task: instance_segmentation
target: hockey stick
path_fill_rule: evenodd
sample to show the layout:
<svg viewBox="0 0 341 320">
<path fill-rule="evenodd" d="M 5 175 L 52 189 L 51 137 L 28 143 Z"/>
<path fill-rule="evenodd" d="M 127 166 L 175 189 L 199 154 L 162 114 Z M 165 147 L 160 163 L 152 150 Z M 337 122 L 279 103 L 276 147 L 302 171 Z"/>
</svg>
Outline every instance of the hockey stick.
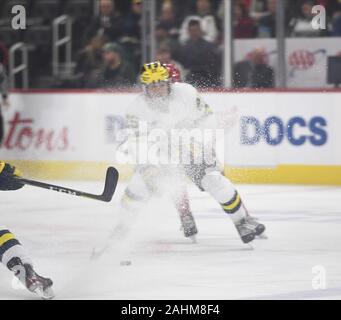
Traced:
<svg viewBox="0 0 341 320">
<path fill-rule="evenodd" d="M 114 167 L 110 167 L 107 169 L 106 176 L 104 190 L 102 194 L 98 195 L 80 191 L 68 188 L 55 185 L 18 177 L 14 177 L 15 180 L 24 184 L 29 185 L 36 187 L 47 189 L 72 195 L 82 197 L 89 198 L 106 202 L 110 202 L 112 198 L 116 188 L 119 176 L 118 171 Z"/>
</svg>

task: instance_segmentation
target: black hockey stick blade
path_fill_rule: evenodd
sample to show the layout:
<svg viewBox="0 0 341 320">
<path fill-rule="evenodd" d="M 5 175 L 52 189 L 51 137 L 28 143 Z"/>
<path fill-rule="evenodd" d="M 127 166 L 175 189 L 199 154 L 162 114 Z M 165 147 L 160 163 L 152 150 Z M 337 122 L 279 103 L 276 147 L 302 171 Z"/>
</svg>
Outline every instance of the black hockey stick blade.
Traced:
<svg viewBox="0 0 341 320">
<path fill-rule="evenodd" d="M 104 189 L 102 195 L 102 201 L 109 202 L 110 202 L 115 192 L 116 188 L 118 182 L 119 174 L 116 168 L 112 167 L 107 168 L 105 183 Z"/>
<path fill-rule="evenodd" d="M 93 194 L 64 187 L 56 185 L 45 183 L 38 181 L 23 178 L 19 177 L 12 178 L 24 184 L 46 189 L 64 193 L 71 195 L 89 198 L 106 202 L 110 202 L 115 192 L 119 176 L 118 171 L 114 167 L 110 167 L 107 169 L 106 176 L 105 185 L 103 193 L 100 195 Z"/>
</svg>

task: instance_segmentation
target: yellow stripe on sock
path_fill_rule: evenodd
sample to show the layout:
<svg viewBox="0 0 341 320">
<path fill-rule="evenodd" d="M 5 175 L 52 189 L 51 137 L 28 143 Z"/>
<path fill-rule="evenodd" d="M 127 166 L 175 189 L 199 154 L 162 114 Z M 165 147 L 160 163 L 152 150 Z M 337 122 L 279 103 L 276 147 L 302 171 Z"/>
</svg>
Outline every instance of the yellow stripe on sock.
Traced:
<svg viewBox="0 0 341 320">
<path fill-rule="evenodd" d="M 5 162 L 1 161 L 0 162 L 0 174 L 2 172 L 5 167 Z"/>
<path fill-rule="evenodd" d="M 8 233 L 4 234 L 4 235 L 0 237 L 0 246 L 1 246 L 7 242 L 8 241 L 12 239 L 16 239 L 15 238 L 14 234 L 10 233 Z"/>
<path fill-rule="evenodd" d="M 225 211 L 226 210 L 230 211 L 236 208 L 239 204 L 241 200 L 240 195 L 238 194 L 235 201 L 232 204 L 228 205 L 222 205 L 222 207 Z"/>
</svg>

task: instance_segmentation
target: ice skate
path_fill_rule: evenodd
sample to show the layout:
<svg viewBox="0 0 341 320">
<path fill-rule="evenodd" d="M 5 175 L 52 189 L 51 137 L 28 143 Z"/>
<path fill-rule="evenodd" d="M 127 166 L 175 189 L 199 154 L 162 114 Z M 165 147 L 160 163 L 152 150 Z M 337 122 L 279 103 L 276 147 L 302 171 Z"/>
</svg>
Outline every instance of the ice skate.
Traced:
<svg viewBox="0 0 341 320">
<path fill-rule="evenodd" d="M 261 238 L 266 237 L 264 233 L 265 229 L 266 229 L 264 224 L 259 223 L 257 218 L 251 217 L 249 214 L 245 219 L 249 225 L 253 226 L 256 234 L 256 236 Z"/>
<path fill-rule="evenodd" d="M 196 235 L 198 232 L 195 222 L 194 218 L 191 213 L 187 213 L 185 214 L 181 214 L 180 216 L 182 224 L 182 228 L 181 228 L 184 233 L 184 235 L 186 238 L 190 238 L 195 244 L 196 242 Z"/>
<path fill-rule="evenodd" d="M 248 243 L 254 240 L 256 236 L 256 233 L 254 225 L 250 224 L 247 220 L 248 219 L 244 218 L 237 223 L 235 225 L 241 238 L 241 239 L 244 243 Z"/>
<path fill-rule="evenodd" d="M 20 281 L 29 291 L 34 293 L 38 295 L 41 299 L 50 299 L 54 298 L 54 294 L 52 288 L 53 283 L 51 279 L 42 277 L 35 272 L 33 268 L 30 264 L 23 264 L 19 257 L 14 257 L 8 262 L 7 266 L 10 270 L 14 272 L 15 275 Z"/>
</svg>

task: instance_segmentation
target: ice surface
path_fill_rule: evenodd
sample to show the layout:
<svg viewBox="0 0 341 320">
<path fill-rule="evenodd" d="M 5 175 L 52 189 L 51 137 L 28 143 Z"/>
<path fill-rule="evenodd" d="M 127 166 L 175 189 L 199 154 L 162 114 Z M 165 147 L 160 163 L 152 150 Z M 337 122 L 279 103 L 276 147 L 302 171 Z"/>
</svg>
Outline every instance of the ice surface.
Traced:
<svg viewBox="0 0 341 320">
<path fill-rule="evenodd" d="M 57 193 L 28 186 L 16 192 L 1 192 L 1 223 L 13 230 L 32 255 L 38 272 L 53 279 L 56 298 L 65 299 L 279 299 L 332 299 L 341 298 L 341 205 L 341 188 L 336 187 L 270 186 L 256 186 L 242 185 L 238 187 L 250 212 L 266 224 L 269 239 L 255 241 L 252 250 L 241 242 L 231 220 L 207 194 L 190 187 L 190 196 L 199 231 L 197 245 L 184 238 L 180 228 L 180 220 L 169 202 L 158 200 L 146 209 L 142 209 L 131 237 L 123 244 L 114 244 L 99 260 L 91 261 L 90 256 L 93 248 L 102 244 L 116 221 L 119 201 L 124 185 L 120 184 L 112 202 L 108 204 Z M 1 267 L 0 299 L 28 299 L 34 297 L 25 291 L 12 288 L 12 274 Z M 326 271 L 326 290 L 316 290 L 312 288 L 313 273 L 312 268 L 317 265 L 323 266 Z M 64 185 L 87 191 L 101 192 L 102 184 L 65 182 Z M 131 260 L 131 266 L 120 266 L 120 260 Z"/>
</svg>

